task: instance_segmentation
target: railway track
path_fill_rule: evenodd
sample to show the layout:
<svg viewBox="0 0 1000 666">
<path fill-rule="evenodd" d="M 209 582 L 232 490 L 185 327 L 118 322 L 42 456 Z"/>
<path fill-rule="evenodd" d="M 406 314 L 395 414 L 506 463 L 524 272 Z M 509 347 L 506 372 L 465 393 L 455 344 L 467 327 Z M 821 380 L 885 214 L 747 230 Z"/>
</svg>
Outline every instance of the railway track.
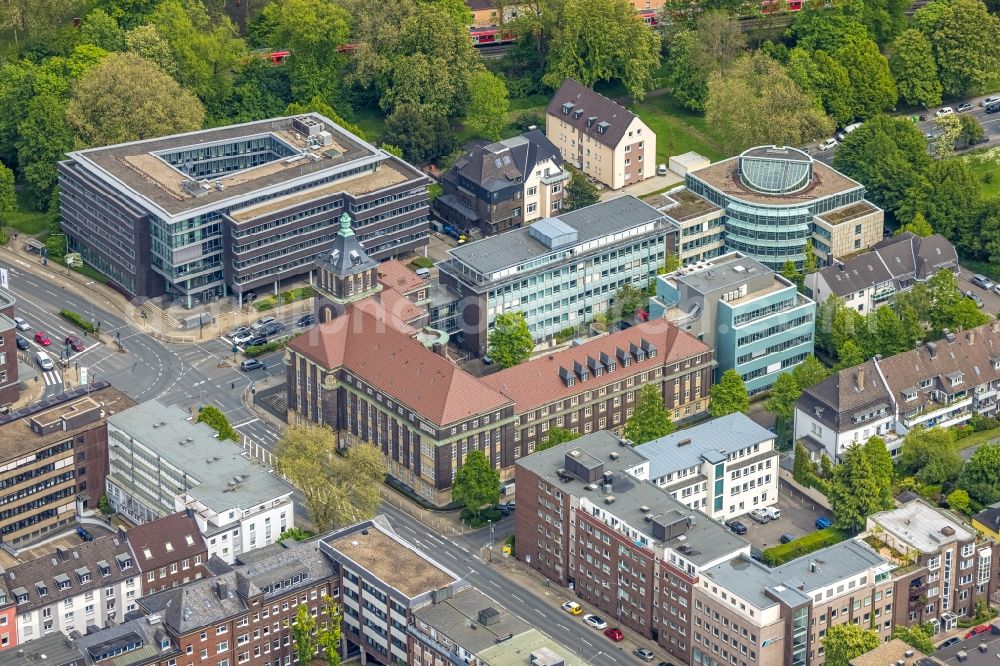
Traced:
<svg viewBox="0 0 1000 666">
<path fill-rule="evenodd" d="M 510 48 L 514 45 L 510 44 L 499 44 L 497 45 L 476 47 L 476 50 L 484 59 L 497 59 L 503 57 Z"/>
<path fill-rule="evenodd" d="M 749 32 L 756 29 L 785 29 L 790 25 L 794 17 L 797 12 L 783 12 L 774 14 L 752 17 L 743 17 L 738 20 L 740 27 L 743 32 Z M 908 17 L 912 17 L 916 11 L 930 2 L 930 0 L 915 0 L 905 12 Z"/>
</svg>

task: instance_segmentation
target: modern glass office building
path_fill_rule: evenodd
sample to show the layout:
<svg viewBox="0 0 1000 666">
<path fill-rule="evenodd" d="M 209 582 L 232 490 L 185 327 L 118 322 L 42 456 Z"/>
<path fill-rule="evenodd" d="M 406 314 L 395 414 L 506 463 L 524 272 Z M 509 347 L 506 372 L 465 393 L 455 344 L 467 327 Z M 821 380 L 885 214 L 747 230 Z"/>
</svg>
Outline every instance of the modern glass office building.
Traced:
<svg viewBox="0 0 1000 666">
<path fill-rule="evenodd" d="M 741 252 L 778 272 L 789 259 L 800 268 L 804 265 L 807 240 L 811 240 L 815 251 L 821 261 L 830 262 L 834 256 L 841 256 L 866 249 L 882 238 L 882 211 L 864 200 L 864 186 L 814 159 L 804 151 L 788 147 L 764 146 L 749 149 L 740 155 L 686 174 L 687 189 L 724 210 L 725 246 L 727 250 Z"/>
</svg>

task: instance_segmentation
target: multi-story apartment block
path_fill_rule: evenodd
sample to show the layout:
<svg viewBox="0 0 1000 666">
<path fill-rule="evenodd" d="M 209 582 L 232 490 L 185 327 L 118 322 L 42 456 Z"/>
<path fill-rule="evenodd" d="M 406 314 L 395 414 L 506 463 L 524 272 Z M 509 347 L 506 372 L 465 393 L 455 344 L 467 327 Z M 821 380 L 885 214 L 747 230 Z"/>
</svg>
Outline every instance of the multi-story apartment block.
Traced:
<svg viewBox="0 0 1000 666">
<path fill-rule="evenodd" d="M 558 149 L 565 160 L 606 186 L 614 190 L 639 182 L 656 174 L 656 135 L 638 116 L 606 97 L 572 79 L 566 78 L 553 96 L 546 110 L 546 135 Z"/>
<path fill-rule="evenodd" d="M 300 605 L 306 605 L 320 626 L 327 621 L 324 598 L 338 598 L 338 577 L 333 564 L 320 550 L 317 539 L 300 543 L 290 539 L 254 552 L 239 554 L 231 566 L 214 557 L 210 562 L 211 576 L 141 598 L 138 602 L 142 612 L 161 621 L 174 650 L 158 657 L 157 666 L 186 666 L 192 664 L 267 666 L 290 663 L 296 657 L 291 627 Z"/>
<path fill-rule="evenodd" d="M 775 447 L 775 435 L 740 412 L 707 421 L 635 447 L 637 453 L 649 460 L 648 474 L 639 477 L 651 481 L 689 508 L 699 510 L 718 521 L 725 521 L 754 509 L 776 504 L 778 493 L 778 452 Z"/>
<path fill-rule="evenodd" d="M 233 294 L 241 301 L 257 289 L 276 287 L 280 281 L 308 276 L 318 255 L 324 253 L 336 231 L 336 220 L 343 211 L 353 215 L 361 241 L 377 260 L 427 246 L 428 179 L 409 164 L 372 145 L 317 113 L 310 113 L 72 152 L 59 164 L 60 212 L 71 248 L 135 300 L 166 294 L 188 307 Z"/>
<path fill-rule="evenodd" d="M 894 608 L 900 601 L 895 597 L 891 571 L 895 566 L 859 540 L 848 540 L 771 569 L 744 554 L 705 570 L 694 588 L 692 664 L 730 664 L 737 666 L 818 666 L 825 661 L 823 641 L 830 627 L 851 622 L 874 630 L 886 641 L 892 632 Z"/>
<path fill-rule="evenodd" d="M 551 580 L 572 588 L 579 597 L 601 609 L 619 623 L 657 641 L 672 656 L 691 664 L 692 650 L 693 595 L 704 571 L 744 554 L 749 555 L 749 544 L 703 513 L 690 508 L 648 479 L 651 461 L 609 432 L 598 432 L 529 456 L 517 462 L 518 510 L 514 516 L 518 558 Z"/>
<path fill-rule="evenodd" d="M 434 200 L 433 207 L 437 217 L 463 230 L 477 228 L 486 235 L 505 231 L 551 215 L 557 215 L 562 205 L 563 189 L 571 174 L 562 167 L 563 160 L 558 150 L 541 131 L 532 130 L 521 135 L 493 143 L 478 140 L 465 147 L 463 155 L 442 176 L 443 195 Z"/>
<path fill-rule="evenodd" d="M 632 196 L 623 196 L 535 222 L 530 226 L 450 249 L 448 259 L 438 263 L 440 284 L 454 292 L 459 308 L 443 308 L 451 317 L 432 317 L 432 325 L 456 336 L 461 347 L 479 356 L 486 354 L 489 335 L 497 315 L 504 312 L 523 311 L 534 340 L 544 340 L 569 327 L 580 325 L 609 308 L 618 289 L 627 284 L 644 290 L 654 278 L 665 257 L 667 225 L 659 211 Z"/>
<path fill-rule="evenodd" d="M 975 616 L 977 602 L 989 603 L 998 585 L 994 573 L 1000 560 L 1000 549 L 993 541 L 980 539 L 974 529 L 958 520 L 956 516 L 932 506 L 921 499 L 916 499 L 896 508 L 869 516 L 867 523 L 867 541 L 898 560 L 900 567 L 894 573 L 896 603 L 892 613 L 895 624 L 923 624 L 929 622 L 938 630 L 946 631 L 956 628 L 959 618 Z"/>
<path fill-rule="evenodd" d="M 959 260 L 954 246 L 942 236 L 937 234 L 926 237 L 915 236 L 911 231 L 875 244 L 872 250 L 834 263 L 806 276 L 806 283 L 818 304 L 833 296 L 843 299 L 846 306 L 864 314 L 892 301 L 896 294 L 907 292 L 917 283 L 926 281 L 940 270 L 959 271 Z"/>
<path fill-rule="evenodd" d="M 795 437 L 816 450 L 824 450 L 835 461 L 852 442 L 863 442 L 873 435 L 882 436 L 893 456 L 902 444 L 902 436 L 914 427 L 952 426 L 966 423 L 974 413 L 993 417 L 997 412 L 997 396 L 1000 389 L 1000 320 L 958 333 L 947 332 L 944 338 L 886 358 L 874 358 L 858 366 L 842 370 L 803 392 L 795 406 Z"/>
<path fill-rule="evenodd" d="M 323 264 L 317 286 L 322 299 L 318 324 L 290 342 L 286 359 L 288 423 L 314 422 L 338 431 L 340 447 L 360 440 L 376 443 L 389 459 L 389 474 L 427 500 L 440 505 L 449 503 L 451 481 L 469 451 L 481 449 L 507 482 L 512 478 L 514 460 L 533 451 L 536 443 L 546 437 L 549 426 L 560 425 L 582 433 L 622 426 L 634 407 L 637 392 L 643 383 L 655 382 L 678 420 L 707 410 L 713 360 L 709 348 L 663 320 L 648 322 L 508 369 L 481 379 L 472 376 L 444 355 L 440 335 L 411 327 L 380 300 L 385 293 L 370 274 L 375 270 L 361 250 L 349 250 L 346 242 L 339 250 L 357 253 L 352 266 Z"/>
<path fill-rule="evenodd" d="M 84 387 L 78 387 L 0 417 L 0 540 L 16 547 L 73 522 L 78 513 L 96 508 L 98 499 L 102 495 L 108 470 L 107 437 L 107 419 L 109 415 L 136 405 L 133 400 L 104 381 Z"/>
<path fill-rule="evenodd" d="M 18 371 L 18 355 L 16 343 L 16 328 L 13 320 L 16 298 L 7 291 L 0 290 L 0 408 L 7 407 L 17 401 L 20 395 L 21 387 Z"/>
<path fill-rule="evenodd" d="M 215 431 L 208 424 L 191 422 L 187 411 L 152 400 L 111 416 L 108 420 L 108 440 L 110 452 L 110 472 L 107 478 L 107 494 L 113 509 L 139 525 L 181 511 L 191 510 L 208 545 L 208 556 L 216 555 L 231 563 L 238 554 L 274 543 L 282 532 L 293 526 L 292 488 L 267 470 L 243 457 L 243 448 L 232 442 L 219 440 Z"/>
<path fill-rule="evenodd" d="M 779 374 L 789 371 L 814 351 L 815 303 L 798 292 L 794 284 L 758 262 L 738 252 L 732 252 L 679 270 L 672 274 L 657 276 L 656 295 L 650 302 L 650 316 L 665 318 L 696 337 L 715 350 L 717 380 L 725 370 L 735 370 L 743 379 L 750 395 L 768 390 Z"/>
<path fill-rule="evenodd" d="M 671 231 L 676 237 L 674 242 L 675 252 L 681 266 L 686 266 L 714 258 L 725 252 L 725 239 L 724 209 L 681 186 L 661 195 L 662 201 L 657 207 L 672 226 Z"/>
<path fill-rule="evenodd" d="M 811 240 L 814 252 L 823 265 L 835 259 L 866 250 L 883 237 L 883 211 L 864 199 L 865 187 L 797 149 L 788 147 L 763 146 L 749 149 L 739 155 L 687 173 L 685 177 L 686 190 L 722 209 L 726 250 L 739 251 L 778 272 L 789 259 L 800 269 L 804 266 L 807 241 Z M 707 226 L 700 230 L 695 222 L 693 235 L 704 234 L 708 244 L 713 235 L 711 211 L 706 211 Z M 685 196 L 673 191 L 669 197 Z"/>
<path fill-rule="evenodd" d="M 208 560 L 208 549 L 192 511 L 188 510 L 169 515 L 131 528 L 120 535 L 128 542 L 142 577 L 142 594 L 147 595 L 202 578 L 207 572 L 205 566 Z"/>
<path fill-rule="evenodd" d="M 10 567 L 2 574 L 16 605 L 17 619 L 17 634 L 21 642 L 60 631 L 68 636 L 74 631 L 84 632 L 91 625 L 99 627 L 123 621 L 125 614 L 136 609 L 136 601 L 141 594 L 140 573 L 127 543 L 117 536 L 105 536 L 69 549 L 57 548 L 54 553 Z"/>
</svg>

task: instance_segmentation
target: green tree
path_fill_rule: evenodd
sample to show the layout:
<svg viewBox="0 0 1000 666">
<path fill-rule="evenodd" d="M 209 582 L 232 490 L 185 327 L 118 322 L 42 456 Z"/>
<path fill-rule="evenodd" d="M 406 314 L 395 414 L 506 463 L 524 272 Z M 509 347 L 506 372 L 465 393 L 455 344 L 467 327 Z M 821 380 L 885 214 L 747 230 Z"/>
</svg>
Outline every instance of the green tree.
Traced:
<svg viewBox="0 0 1000 666">
<path fill-rule="evenodd" d="M 900 639 L 916 650 L 926 655 L 932 654 L 935 650 L 933 638 L 934 629 L 931 623 L 910 626 L 902 625 L 896 625 L 893 630 L 891 638 L 896 639 Z"/>
<path fill-rule="evenodd" d="M 797 386 L 803 391 L 817 384 L 829 375 L 829 371 L 813 354 L 809 354 L 805 359 L 793 368 L 791 373 L 795 380 Z"/>
<path fill-rule="evenodd" d="M 815 476 L 815 469 L 807 451 L 801 441 L 796 441 L 794 448 L 793 479 L 804 486 L 810 486 Z"/>
<path fill-rule="evenodd" d="M 865 362 L 866 358 L 864 352 L 854 340 L 846 340 L 837 351 L 838 362 L 835 369 L 839 370 L 854 367 Z"/>
<path fill-rule="evenodd" d="M 710 412 L 713 417 L 717 417 L 737 412 L 746 414 L 749 410 L 749 396 L 743 379 L 735 370 L 729 369 L 724 372 L 717 383 L 710 390 Z"/>
<path fill-rule="evenodd" d="M 961 122 L 958 116 L 952 115 L 936 118 L 934 122 L 935 123 L 936 135 L 933 139 L 929 141 L 932 153 L 939 161 L 954 155 L 957 141 L 961 132 Z"/>
<path fill-rule="evenodd" d="M 740 57 L 726 72 L 714 72 L 709 79 L 707 100 L 705 105 L 706 121 L 716 128 L 724 146 L 729 152 L 738 152 L 750 146 L 767 144 L 786 145 L 800 145 L 831 132 L 834 124 L 823 112 L 822 108 L 793 82 L 780 64 L 761 52 Z"/>
<path fill-rule="evenodd" d="M 795 402 L 800 396 L 802 391 L 791 372 L 785 372 L 778 375 L 770 390 L 770 395 L 765 404 L 765 408 L 776 417 L 775 431 L 778 436 L 778 446 L 780 450 L 786 450 L 791 446 L 792 438 L 792 426 Z"/>
<path fill-rule="evenodd" d="M 453 132 L 445 116 L 432 110 L 416 104 L 404 104 L 395 109 L 386 119 L 383 137 L 385 141 L 402 149 L 407 159 L 421 164 L 450 153 L 454 145 Z"/>
<path fill-rule="evenodd" d="M 871 465 L 879 495 L 878 503 L 876 511 L 891 508 L 893 504 L 893 462 L 883 439 L 877 436 L 871 436 L 863 446 L 863 452 Z"/>
<path fill-rule="evenodd" d="M 708 76 L 711 70 L 703 69 L 697 54 L 699 46 L 698 33 L 691 29 L 682 29 L 667 39 L 665 46 L 665 58 L 666 84 L 680 104 L 686 108 L 695 111 L 703 110 L 707 94 Z"/>
<path fill-rule="evenodd" d="M 960 96 L 974 89 L 982 89 L 1000 68 L 1000 54 L 995 47 L 1000 35 L 1000 18 L 989 13 L 981 0 L 935 0 L 917 11 L 913 18 L 913 26 L 925 35 L 931 44 L 943 90 L 949 96 Z"/>
<path fill-rule="evenodd" d="M 937 69 L 930 41 L 923 33 L 915 29 L 908 29 L 900 33 L 893 42 L 890 50 L 889 65 L 901 99 L 909 105 L 932 107 L 941 103 L 942 95 L 942 87 L 938 77 Z"/>
<path fill-rule="evenodd" d="M 799 271 L 794 261 L 787 259 L 782 266 L 780 271 L 780 275 L 793 284 L 801 291 L 804 284 L 804 276 Z"/>
<path fill-rule="evenodd" d="M 909 222 L 899 227 L 897 231 L 897 235 L 907 232 L 911 232 L 917 236 L 926 237 L 932 235 L 934 231 L 930 224 L 922 213 L 918 212 L 914 216 Z"/>
<path fill-rule="evenodd" d="M 0 161 L 0 230 L 9 223 L 10 216 L 16 208 L 15 182 L 14 173 Z"/>
<path fill-rule="evenodd" d="M 981 237 L 978 218 L 981 196 L 981 184 L 967 161 L 960 159 L 937 160 L 931 164 L 927 174 L 927 180 L 929 184 L 928 196 L 923 207 L 925 216 L 933 229 L 950 240 L 958 247 L 970 253 L 974 253 L 980 249 Z"/>
<path fill-rule="evenodd" d="M 128 31 L 124 36 L 125 48 L 128 52 L 133 53 L 155 63 L 165 72 L 175 79 L 178 74 L 178 66 L 169 44 L 153 25 L 142 25 Z"/>
<path fill-rule="evenodd" d="M 985 133 L 982 125 L 977 118 L 970 114 L 959 115 L 960 130 L 958 138 L 960 145 L 965 146 L 975 145 L 984 139 Z"/>
<path fill-rule="evenodd" d="M 789 76 L 802 90 L 814 99 L 841 125 L 851 122 L 855 116 L 853 105 L 853 93 L 848 72 L 842 65 L 823 50 L 810 51 L 800 46 L 789 50 L 786 68 Z"/>
<path fill-rule="evenodd" d="M 676 428 L 671 419 L 670 413 L 665 406 L 660 387 L 654 383 L 647 383 L 640 389 L 632 416 L 627 419 L 624 428 L 624 437 L 635 445 L 642 444 L 667 435 L 673 432 Z"/>
<path fill-rule="evenodd" d="M 962 489 L 957 489 L 948 494 L 946 500 L 950 509 L 963 513 L 969 514 L 971 510 L 971 499 L 968 492 Z"/>
<path fill-rule="evenodd" d="M 468 83 L 468 87 L 470 99 L 465 122 L 468 127 L 479 135 L 494 140 L 498 140 L 507 125 L 507 116 L 510 108 L 507 88 L 502 78 L 486 70 L 482 70 L 473 74 Z"/>
<path fill-rule="evenodd" d="M 88 146 L 99 146 L 143 139 L 199 129 L 204 118 L 204 111 L 198 99 L 184 90 L 165 72 L 153 62 L 134 54 L 111 54 L 78 80 L 66 108 L 66 117 L 83 143 Z"/>
<path fill-rule="evenodd" d="M 501 368 L 511 367 L 527 360 L 530 356 L 534 343 L 523 312 L 510 312 L 498 314 L 493 323 L 493 330 L 489 333 L 488 349 L 491 359 Z"/>
<path fill-rule="evenodd" d="M 834 58 L 845 68 L 848 73 L 853 93 L 853 108 L 855 116 L 865 119 L 872 117 L 880 112 L 894 107 L 898 96 L 897 89 L 889 69 L 889 63 L 871 39 L 851 41 L 843 46 L 834 54 Z"/>
<path fill-rule="evenodd" d="M 536 452 L 545 450 L 553 447 L 576 439 L 580 436 L 577 431 L 559 426 L 554 426 L 548 430 L 548 434 L 535 448 Z"/>
<path fill-rule="evenodd" d="M 199 410 L 196 420 L 197 423 L 205 423 L 215 430 L 220 440 L 226 440 L 239 441 L 239 434 L 229 423 L 223 412 L 216 407 L 211 405 L 204 405 Z"/>
<path fill-rule="evenodd" d="M 833 509 L 836 526 L 840 529 L 851 532 L 860 532 L 865 526 L 867 517 L 876 512 L 890 508 L 892 504 L 891 491 L 891 474 L 889 479 L 880 477 L 876 472 L 869 457 L 861 446 L 855 443 L 849 446 L 841 456 L 841 462 L 833 471 L 833 476 L 827 496 Z"/>
<path fill-rule="evenodd" d="M 861 20 L 858 2 L 842 2 L 829 7 L 807 6 L 796 13 L 785 35 L 798 46 L 811 51 L 819 49 L 832 54 L 846 44 L 853 41 L 860 41 L 868 38 L 868 32 Z"/>
<path fill-rule="evenodd" d="M 473 450 L 468 453 L 458 470 L 453 481 L 452 496 L 454 501 L 473 512 L 478 512 L 485 507 L 494 507 L 499 500 L 500 484 L 499 471 L 492 468 L 485 454 L 479 450 Z"/>
<path fill-rule="evenodd" d="M 296 659 L 298 666 L 308 666 L 318 647 L 315 637 L 316 625 L 316 619 L 311 613 L 307 604 L 302 603 L 299 607 L 294 620 L 289 622 Z"/>
<path fill-rule="evenodd" d="M 287 529 L 278 536 L 277 543 L 288 539 L 295 541 L 304 541 L 314 536 L 310 532 L 301 528 L 293 527 L 288 529 Z"/>
<path fill-rule="evenodd" d="M 601 81 L 620 81 L 629 95 L 635 100 L 642 100 L 646 93 L 655 87 L 654 74 L 660 65 L 660 36 L 647 28 L 629 0 L 562 0 L 546 3 L 546 11 L 558 11 L 557 26 L 550 35 L 543 83 L 552 88 L 558 87 L 565 78 L 572 78 L 589 87 Z"/>
<path fill-rule="evenodd" d="M 643 291 L 630 284 L 625 284 L 615 292 L 613 304 L 613 310 L 608 313 L 614 318 L 621 318 L 627 321 L 633 319 L 637 310 L 645 305 L 647 298 Z"/>
<path fill-rule="evenodd" d="M 568 164 L 564 164 L 564 168 L 569 170 L 571 174 L 571 179 L 564 189 L 569 199 L 568 206 L 563 207 L 567 210 L 574 210 L 598 203 L 600 200 L 600 194 L 597 188 L 582 171 L 576 169 Z"/>
<path fill-rule="evenodd" d="M 302 492 L 305 504 L 317 532 L 324 532 L 336 526 L 352 524 L 373 517 L 380 502 L 379 489 L 385 477 L 386 463 L 383 453 L 371 444 L 362 444 L 351 447 L 344 458 L 336 455 L 334 434 L 330 429 L 321 426 L 305 425 L 286 429 L 275 450 L 275 468 Z"/>
<path fill-rule="evenodd" d="M 102 494 L 99 499 L 98 504 L 98 509 L 103 515 L 108 516 L 114 512 L 111 506 L 107 495 Z"/>
<path fill-rule="evenodd" d="M 962 469 L 958 484 L 960 488 L 965 490 L 971 498 L 984 505 L 990 505 L 1000 500 L 1000 445 L 981 445 L 974 453 Z"/>
<path fill-rule="evenodd" d="M 876 631 L 862 627 L 861 625 L 848 623 L 830 627 L 822 641 L 825 652 L 826 658 L 824 663 L 828 666 L 849 666 L 851 660 L 876 648 L 881 644 L 881 639 Z"/>
<path fill-rule="evenodd" d="M 340 607 L 330 595 L 323 595 L 321 610 L 324 620 L 323 625 L 317 636 L 318 643 L 329 666 L 340 666 L 340 647 L 342 620 L 342 612 Z"/>
<path fill-rule="evenodd" d="M 120 51 L 125 48 L 124 33 L 115 19 L 102 9 L 98 8 L 87 13 L 83 18 L 80 24 L 80 36 L 81 42 L 97 46 L 106 51 Z"/>
<path fill-rule="evenodd" d="M 930 428 L 916 427 L 907 433 L 897 459 L 900 470 L 907 475 L 913 475 L 918 481 L 928 484 L 941 484 L 954 481 L 962 470 L 963 462 L 957 450 L 954 432 L 946 428 Z"/>
<path fill-rule="evenodd" d="M 816 272 L 818 268 L 817 258 L 815 254 L 814 247 L 811 239 L 807 239 L 805 249 L 805 257 L 803 270 L 804 274 L 810 274 Z"/>
<path fill-rule="evenodd" d="M 695 53 L 696 61 L 704 71 L 727 70 L 738 58 L 746 52 L 747 45 L 745 35 L 736 17 L 731 13 L 718 9 L 707 9 L 696 17 L 695 25 L 697 34 L 697 49 Z"/>
<path fill-rule="evenodd" d="M 21 177 L 32 206 L 37 210 L 45 210 L 51 201 L 52 193 L 58 183 L 57 162 L 65 158 L 65 153 L 73 149 L 73 134 L 65 119 L 65 106 L 61 99 L 51 94 L 41 94 L 31 99 L 17 128 L 18 136 L 16 141 L 17 161 Z"/>
</svg>

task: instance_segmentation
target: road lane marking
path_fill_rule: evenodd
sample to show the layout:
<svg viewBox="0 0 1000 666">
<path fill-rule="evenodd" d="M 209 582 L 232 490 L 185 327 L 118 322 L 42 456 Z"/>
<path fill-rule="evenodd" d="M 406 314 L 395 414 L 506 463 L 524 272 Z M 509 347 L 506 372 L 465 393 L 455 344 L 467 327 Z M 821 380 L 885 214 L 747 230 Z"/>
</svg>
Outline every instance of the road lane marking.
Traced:
<svg viewBox="0 0 1000 666">
<path fill-rule="evenodd" d="M 581 638 L 581 642 L 591 647 L 594 647 L 594 645 L 585 639 Z"/>
<path fill-rule="evenodd" d="M 498 589 L 502 589 L 501 586 L 494 581 L 487 581 L 491 584 Z"/>
<path fill-rule="evenodd" d="M 232 427 L 234 428 L 238 428 L 260 421 L 260 419 L 256 417 L 238 424 L 233 425 Z"/>
</svg>

